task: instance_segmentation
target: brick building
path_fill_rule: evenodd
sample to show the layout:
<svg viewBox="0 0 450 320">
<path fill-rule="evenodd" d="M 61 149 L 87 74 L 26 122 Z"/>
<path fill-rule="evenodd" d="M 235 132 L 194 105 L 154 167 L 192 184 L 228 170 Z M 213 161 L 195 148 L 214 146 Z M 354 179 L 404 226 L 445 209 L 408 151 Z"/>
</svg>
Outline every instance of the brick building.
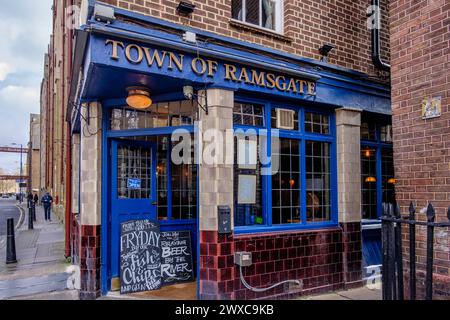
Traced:
<svg viewBox="0 0 450 320">
<path fill-rule="evenodd" d="M 40 190 L 40 153 L 40 116 L 36 114 L 30 114 L 30 135 L 29 150 L 27 159 L 28 163 L 30 181 L 29 179 L 29 192 L 32 192 L 38 194 Z"/>
<path fill-rule="evenodd" d="M 392 104 L 394 135 L 395 170 L 398 181 L 396 190 L 399 203 L 406 212 L 410 202 L 415 202 L 420 213 L 418 218 L 426 219 L 424 211 L 429 202 L 436 208 L 436 221 L 447 221 L 446 213 L 450 203 L 450 121 L 449 98 L 450 89 L 449 66 L 450 4 L 446 1 L 391 1 L 391 16 L 392 80 Z M 433 277 L 435 282 L 434 291 L 434 298 L 449 299 L 450 291 L 450 257 L 449 253 L 450 234 L 444 229 L 436 233 Z M 426 228 L 418 228 L 417 244 L 418 252 L 417 264 L 419 281 L 418 298 L 424 298 L 424 288 L 426 245 Z M 440 103 L 440 113 L 429 116 L 423 115 L 423 105 L 433 102 Z M 409 243 L 405 242 L 406 251 Z"/>
<path fill-rule="evenodd" d="M 41 160 L 45 164 L 42 187 L 57 196 L 59 216 L 67 223 L 66 253 L 81 269 L 81 298 L 91 299 L 123 287 L 120 240 L 121 224 L 127 221 L 147 219 L 159 223 L 161 232 L 190 231 L 194 279 L 182 288 L 200 299 L 244 299 L 281 298 L 365 285 L 367 272 L 379 268 L 381 205 L 395 200 L 391 121 L 390 78 L 387 65 L 390 60 L 390 41 L 388 31 L 388 1 L 381 1 L 380 9 L 382 28 L 379 36 L 368 28 L 367 14 L 378 1 L 341 1 L 247 0 L 191 1 L 195 8 L 171 0 L 125 1 L 54 1 L 54 24 L 42 88 Z M 173 138 L 183 129 L 186 139 L 194 137 L 197 144 L 191 158 L 216 146 L 212 162 L 173 163 L 171 156 L 182 142 Z M 231 132 L 231 158 L 240 159 L 242 150 L 256 158 L 258 164 L 220 162 L 220 155 L 226 151 L 219 142 L 211 143 L 208 128 L 223 137 Z M 234 255 L 239 252 L 253 253 L 251 266 L 241 268 L 235 264 Z M 264 163 L 262 150 L 279 163 Z M 229 219 L 218 213 L 222 207 L 231 211 Z M 74 30 L 71 23 L 73 17 L 79 17 L 80 23 Z M 231 229 L 222 231 L 222 222 Z M 264 292 L 258 290 L 279 285 Z"/>
</svg>

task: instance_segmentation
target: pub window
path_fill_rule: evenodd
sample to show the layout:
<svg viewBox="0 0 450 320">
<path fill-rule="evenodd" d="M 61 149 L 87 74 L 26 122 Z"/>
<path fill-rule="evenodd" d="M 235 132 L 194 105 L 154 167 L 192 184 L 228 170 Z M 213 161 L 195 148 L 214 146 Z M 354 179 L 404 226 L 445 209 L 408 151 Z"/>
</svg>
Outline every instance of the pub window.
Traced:
<svg viewBox="0 0 450 320">
<path fill-rule="evenodd" d="M 305 115 L 305 131 L 310 133 L 325 134 L 329 134 L 329 128 L 330 130 L 329 123 L 329 117 L 330 116 L 317 113 L 307 112 Z"/>
<path fill-rule="evenodd" d="M 395 185 L 396 181 L 394 177 L 394 170 L 393 153 L 393 149 L 382 149 L 381 159 L 382 163 L 382 199 L 383 203 L 390 204 L 395 204 Z"/>
<path fill-rule="evenodd" d="M 331 202 L 330 198 L 331 188 L 330 182 L 331 176 L 330 164 L 331 160 L 330 153 L 330 144 L 321 142 L 307 141 L 306 144 L 306 187 L 307 197 L 306 201 L 307 211 L 307 222 L 318 222 L 329 221 L 331 218 Z"/>
<path fill-rule="evenodd" d="M 177 101 L 157 103 L 153 104 L 149 109 L 142 111 L 132 110 L 126 107 L 117 108 L 111 109 L 110 120 L 110 130 L 116 131 L 121 130 L 146 129 L 152 128 L 185 126 L 192 125 L 196 119 L 196 114 L 194 106 L 191 101 L 184 100 L 182 101 Z"/>
<path fill-rule="evenodd" d="M 392 129 L 389 119 L 382 118 L 372 119 L 368 119 L 367 115 L 363 114 L 363 119 L 361 129 L 361 137 L 362 141 L 361 150 L 361 179 L 362 201 L 362 218 L 365 220 L 376 220 L 380 218 L 382 213 L 383 204 L 395 204 L 395 185 L 396 181 L 395 176 L 393 158 Z"/>
<path fill-rule="evenodd" d="M 361 139 L 364 140 L 377 140 L 376 131 L 376 123 L 362 122 L 361 127 Z"/>
<path fill-rule="evenodd" d="M 280 139 L 279 147 L 279 152 L 273 152 L 272 157 L 279 157 L 279 171 L 272 178 L 272 222 L 274 225 L 281 224 L 301 223 L 300 200 L 300 141 L 291 139 Z"/>
<path fill-rule="evenodd" d="M 194 164 L 184 164 L 176 165 L 171 160 L 172 148 L 178 144 L 170 142 L 171 136 L 165 136 L 163 137 L 158 137 L 157 168 L 157 194 L 158 220 L 191 220 L 196 218 L 197 214 L 197 166 Z M 191 158 L 193 161 L 193 152 Z"/>
<path fill-rule="evenodd" d="M 362 198 L 362 218 L 368 220 L 377 219 L 378 215 L 377 210 L 377 181 L 376 150 L 369 147 L 367 147 L 362 150 L 361 160 Z"/>
<path fill-rule="evenodd" d="M 255 164 L 250 161 L 249 152 L 256 153 L 256 161 L 258 156 L 259 148 L 257 139 L 250 137 L 244 137 L 235 137 L 234 170 L 234 194 L 235 204 L 234 208 L 235 212 L 235 226 L 252 226 L 263 225 L 267 222 L 264 218 L 263 214 L 262 197 L 262 183 L 261 166 L 258 160 Z M 239 154 L 243 149 L 247 152 L 247 161 L 239 161 L 240 156 Z M 254 147 L 251 149 L 252 142 Z"/>
<path fill-rule="evenodd" d="M 151 196 L 151 170 L 152 156 L 150 148 L 127 146 L 118 146 L 117 167 L 118 172 L 117 177 L 118 180 L 117 185 L 117 195 L 119 199 L 149 199 Z"/>
<path fill-rule="evenodd" d="M 262 127 L 265 125 L 264 118 L 264 106 L 260 105 L 240 103 L 235 103 L 233 111 L 233 119 L 235 125 L 242 125 Z"/>
<path fill-rule="evenodd" d="M 282 33 L 283 7 L 283 0 L 232 0 L 232 18 L 239 21 L 267 29 Z"/>
<path fill-rule="evenodd" d="M 271 119 L 265 126 L 271 138 L 271 166 L 256 161 L 257 165 L 249 166 L 242 166 L 237 161 L 240 152 L 239 141 L 235 143 L 234 191 L 235 197 L 235 224 L 238 232 L 250 232 L 263 231 L 267 228 L 282 229 L 292 229 L 305 227 L 310 224 L 325 225 L 336 223 L 336 215 L 332 213 L 336 204 L 333 200 L 331 186 L 336 183 L 336 174 L 332 171 L 334 139 L 331 128 L 333 121 L 332 116 L 324 113 L 304 112 L 299 108 L 291 106 L 282 106 L 278 107 L 264 106 L 271 111 Z M 254 154 L 252 159 L 259 158 L 266 150 L 261 145 L 265 140 L 264 136 L 259 138 L 245 137 L 248 144 L 248 154 Z M 244 190 L 247 195 L 252 194 L 253 202 L 245 203 L 239 202 L 240 190 Z M 235 108 L 235 124 L 242 124 L 241 117 L 236 115 L 243 105 L 239 105 L 239 109 Z M 263 175 L 265 169 L 272 170 L 272 175 Z M 236 135 L 240 135 L 243 129 L 236 126 Z M 281 115 L 283 122 L 276 118 Z M 244 182 L 246 187 L 241 187 Z"/>
</svg>

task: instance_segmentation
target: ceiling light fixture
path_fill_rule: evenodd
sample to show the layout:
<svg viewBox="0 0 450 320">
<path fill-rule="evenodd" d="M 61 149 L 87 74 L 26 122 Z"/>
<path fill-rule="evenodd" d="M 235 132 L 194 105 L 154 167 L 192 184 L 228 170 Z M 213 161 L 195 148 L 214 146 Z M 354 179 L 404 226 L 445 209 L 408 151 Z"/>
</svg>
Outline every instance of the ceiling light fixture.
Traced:
<svg viewBox="0 0 450 320">
<path fill-rule="evenodd" d="M 128 89 L 127 87 L 128 96 L 126 100 L 127 103 L 131 108 L 139 110 L 143 110 L 149 108 L 152 104 L 153 103 L 150 97 L 150 93 L 147 88 L 143 87 L 129 87 Z"/>
</svg>

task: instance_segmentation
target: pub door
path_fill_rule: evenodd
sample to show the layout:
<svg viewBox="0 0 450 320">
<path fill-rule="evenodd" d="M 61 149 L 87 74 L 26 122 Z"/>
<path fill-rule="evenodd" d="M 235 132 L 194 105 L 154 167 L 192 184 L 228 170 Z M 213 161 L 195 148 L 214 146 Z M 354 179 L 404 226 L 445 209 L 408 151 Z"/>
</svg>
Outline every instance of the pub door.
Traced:
<svg viewBox="0 0 450 320">
<path fill-rule="evenodd" d="M 119 284 L 120 270 L 120 227 L 122 222 L 134 220 L 148 219 L 152 221 L 157 221 L 156 212 L 156 144 L 151 142 L 118 140 L 112 141 L 111 166 L 111 204 L 110 208 L 111 222 L 111 268 L 112 290 L 116 289 L 121 286 Z"/>
</svg>

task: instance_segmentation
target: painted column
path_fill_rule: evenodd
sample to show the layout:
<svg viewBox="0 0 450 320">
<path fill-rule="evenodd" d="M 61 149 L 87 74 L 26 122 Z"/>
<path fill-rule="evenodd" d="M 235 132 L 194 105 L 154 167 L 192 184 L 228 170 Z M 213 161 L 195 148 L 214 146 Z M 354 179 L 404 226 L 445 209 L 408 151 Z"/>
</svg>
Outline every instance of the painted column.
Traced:
<svg viewBox="0 0 450 320">
<path fill-rule="evenodd" d="M 336 111 L 337 141 L 338 177 L 338 196 L 339 220 L 343 233 L 343 277 L 345 288 L 357 287 L 362 285 L 362 245 L 361 222 L 361 165 L 360 160 L 361 156 L 360 137 L 361 115 L 361 110 L 349 108 L 341 108 Z"/>
<path fill-rule="evenodd" d="M 80 299 L 85 300 L 89 300 L 97 298 L 100 294 L 100 260 L 101 204 L 101 166 L 102 136 L 101 132 L 102 120 L 102 109 L 100 103 L 95 102 L 82 107 L 81 136 L 80 195 L 80 201 L 79 205 L 80 213 L 80 235 L 81 239 L 80 256 L 81 282 Z"/>
<path fill-rule="evenodd" d="M 220 89 L 210 89 L 205 92 L 200 92 L 201 97 L 207 95 L 208 115 L 203 111 L 200 112 L 200 125 L 203 134 L 202 138 L 203 162 L 200 166 L 199 175 L 200 184 L 199 189 L 200 205 L 199 209 L 200 233 L 200 299 L 211 300 L 226 300 L 233 299 L 234 260 L 233 256 L 234 252 L 233 235 L 218 235 L 218 206 L 229 206 L 233 214 L 233 165 L 229 162 L 225 163 L 227 156 L 224 152 L 227 148 L 233 159 L 233 139 L 227 142 L 226 133 L 231 133 L 233 128 L 233 118 L 234 92 Z M 204 156 L 213 155 L 213 159 L 208 159 Z M 206 105 L 204 97 L 200 103 Z M 217 152 L 209 152 L 213 147 Z M 222 141 L 218 136 L 224 137 Z"/>
</svg>

